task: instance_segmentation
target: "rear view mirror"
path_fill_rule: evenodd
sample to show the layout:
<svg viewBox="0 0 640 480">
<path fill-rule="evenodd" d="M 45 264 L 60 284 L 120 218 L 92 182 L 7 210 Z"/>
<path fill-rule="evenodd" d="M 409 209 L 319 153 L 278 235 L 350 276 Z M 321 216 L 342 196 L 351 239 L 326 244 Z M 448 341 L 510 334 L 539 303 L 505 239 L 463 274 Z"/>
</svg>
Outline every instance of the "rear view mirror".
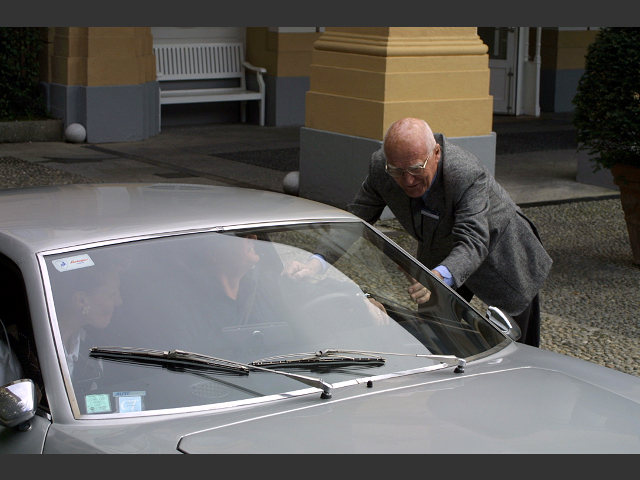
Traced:
<svg viewBox="0 0 640 480">
<path fill-rule="evenodd" d="M 486 313 L 487 320 L 503 333 L 514 341 L 517 341 L 521 336 L 521 330 L 517 323 L 510 317 L 503 312 L 498 307 L 489 306 Z"/>
<path fill-rule="evenodd" d="M 20 379 L 0 387 L 0 425 L 11 428 L 16 427 L 20 430 L 28 430 L 30 427 L 30 420 L 35 415 L 36 407 L 36 390 L 33 381 L 29 379 Z"/>
</svg>

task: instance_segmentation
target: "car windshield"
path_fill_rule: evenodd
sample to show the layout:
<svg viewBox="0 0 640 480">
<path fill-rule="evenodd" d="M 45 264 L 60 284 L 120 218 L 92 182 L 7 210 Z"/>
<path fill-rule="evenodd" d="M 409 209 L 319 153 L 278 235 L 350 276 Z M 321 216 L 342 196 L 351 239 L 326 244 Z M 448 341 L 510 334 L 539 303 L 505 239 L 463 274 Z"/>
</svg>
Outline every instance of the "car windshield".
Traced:
<svg viewBox="0 0 640 480">
<path fill-rule="evenodd" d="M 473 360 L 510 342 L 478 313 L 397 246 L 362 222 L 327 222 L 169 235 L 45 255 L 49 302 L 58 351 L 76 415 L 139 413 L 180 408 L 203 408 L 213 404 L 254 401 L 310 388 L 290 376 L 273 374 L 272 368 L 307 377 L 316 377 L 335 387 L 357 379 L 381 377 L 423 369 L 456 366 L 446 358 Z M 248 370 L 220 367 L 220 363 L 262 366 Z M 408 288 L 417 285 L 422 295 L 418 302 L 410 296 Z"/>
</svg>

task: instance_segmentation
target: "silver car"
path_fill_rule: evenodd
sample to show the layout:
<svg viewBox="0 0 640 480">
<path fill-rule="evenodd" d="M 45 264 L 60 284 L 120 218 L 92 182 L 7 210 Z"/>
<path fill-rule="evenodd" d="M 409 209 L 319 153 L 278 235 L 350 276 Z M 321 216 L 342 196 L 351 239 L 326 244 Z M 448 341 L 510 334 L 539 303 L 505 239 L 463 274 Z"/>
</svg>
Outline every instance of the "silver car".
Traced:
<svg viewBox="0 0 640 480">
<path fill-rule="evenodd" d="M 292 196 L 238 188 L 171 184 L 100 184 L 4 190 L 0 195 L 0 272 L 3 297 L 0 308 L 0 453 L 437 453 L 640 452 L 640 378 L 590 363 L 517 343 L 518 327 L 496 307 L 480 313 L 379 231 L 343 210 Z M 408 290 L 417 284 L 426 294 L 416 300 Z"/>
</svg>

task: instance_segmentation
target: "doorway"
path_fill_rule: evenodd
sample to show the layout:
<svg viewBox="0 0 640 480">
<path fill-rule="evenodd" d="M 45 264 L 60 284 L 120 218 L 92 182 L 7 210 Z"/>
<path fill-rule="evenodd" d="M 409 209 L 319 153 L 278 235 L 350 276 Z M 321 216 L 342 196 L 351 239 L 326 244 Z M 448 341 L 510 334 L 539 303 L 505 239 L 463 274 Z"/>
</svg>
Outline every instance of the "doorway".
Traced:
<svg viewBox="0 0 640 480">
<path fill-rule="evenodd" d="M 494 105 L 494 113 L 505 114 L 516 114 L 515 110 L 517 70 L 517 43 L 518 29 L 514 27 L 477 27 L 478 34 L 482 40 L 488 47 L 490 75 L 490 93 L 493 97 Z"/>
</svg>

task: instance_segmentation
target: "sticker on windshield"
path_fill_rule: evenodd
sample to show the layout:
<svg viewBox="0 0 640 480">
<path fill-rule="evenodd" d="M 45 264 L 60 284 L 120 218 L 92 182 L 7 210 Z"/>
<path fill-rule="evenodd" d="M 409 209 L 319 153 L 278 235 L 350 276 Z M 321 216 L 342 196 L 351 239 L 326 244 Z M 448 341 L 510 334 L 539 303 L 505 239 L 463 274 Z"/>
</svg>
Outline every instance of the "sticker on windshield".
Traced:
<svg viewBox="0 0 640 480">
<path fill-rule="evenodd" d="M 110 399 L 108 394 L 93 394 L 85 396 L 86 409 L 87 413 L 92 414 L 103 413 L 107 413 L 111 412 L 111 408 Z"/>
<path fill-rule="evenodd" d="M 63 272 L 91 266 L 94 266 L 94 263 L 88 254 L 79 255 L 57 259 L 52 261 L 53 266 L 60 272 Z"/>
<path fill-rule="evenodd" d="M 122 413 L 139 412 L 143 410 L 143 404 L 142 399 L 146 392 L 142 391 L 126 391 L 124 392 L 114 392 L 113 395 L 116 398 L 118 407 L 118 412 Z"/>
</svg>

